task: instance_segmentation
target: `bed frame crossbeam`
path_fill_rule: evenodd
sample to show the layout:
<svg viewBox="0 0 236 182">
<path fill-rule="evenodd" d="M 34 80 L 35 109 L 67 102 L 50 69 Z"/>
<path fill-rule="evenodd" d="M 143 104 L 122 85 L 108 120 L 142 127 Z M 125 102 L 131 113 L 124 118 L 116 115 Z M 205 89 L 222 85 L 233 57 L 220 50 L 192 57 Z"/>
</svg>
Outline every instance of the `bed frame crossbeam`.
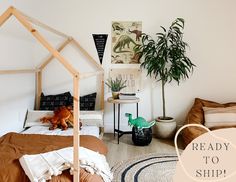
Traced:
<svg viewBox="0 0 236 182">
<path fill-rule="evenodd" d="M 25 74 L 30 73 L 34 73 L 37 71 L 34 69 L 20 69 L 16 70 L 0 70 L 0 74 Z"/>
<path fill-rule="evenodd" d="M 104 70 L 100 64 L 95 60 L 94 59 L 91 55 L 90 57 L 90 54 L 80 45 L 78 41 L 72 38 L 72 42 L 78 49 L 79 50 L 80 50 L 87 59 L 89 61 L 97 67 L 100 71 L 104 71 Z"/>
<path fill-rule="evenodd" d="M 0 26 L 2 26 L 12 15 L 12 11 L 15 9 L 13 7 L 9 7 L 0 17 Z"/>
<path fill-rule="evenodd" d="M 96 72 L 90 72 L 81 74 L 80 77 L 81 79 L 88 78 L 94 76 L 100 75 L 104 73 L 102 71 L 98 71 Z"/>
<path fill-rule="evenodd" d="M 50 55 L 39 65 L 37 67 L 38 70 L 41 70 L 45 67 L 53 60 L 54 56 L 52 54 L 48 54 Z M 56 50 L 59 52 L 61 52 L 71 41 L 71 39 L 67 38 L 69 39 L 66 39 L 63 43 L 62 42 Z"/>
<path fill-rule="evenodd" d="M 27 20 L 33 24 L 38 26 L 44 29 L 57 35 L 63 37 L 67 39 L 71 37 L 70 36 L 65 34 L 66 33 L 63 33 L 43 23 L 36 19 L 29 16 L 18 10 L 16 10 L 22 14 L 20 15 L 23 15 L 26 19 Z"/>
</svg>

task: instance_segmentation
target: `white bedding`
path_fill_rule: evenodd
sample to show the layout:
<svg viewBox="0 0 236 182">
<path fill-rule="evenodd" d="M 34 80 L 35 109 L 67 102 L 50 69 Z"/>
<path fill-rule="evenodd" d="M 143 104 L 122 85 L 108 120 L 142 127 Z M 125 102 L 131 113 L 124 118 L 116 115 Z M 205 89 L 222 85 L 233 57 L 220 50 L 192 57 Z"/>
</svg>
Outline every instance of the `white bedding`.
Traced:
<svg viewBox="0 0 236 182">
<path fill-rule="evenodd" d="M 27 113 L 26 119 L 24 124 L 24 128 L 35 126 L 50 126 L 50 123 L 42 123 L 40 120 L 41 118 L 49 116 L 53 116 L 53 111 L 34 110 L 28 110 Z M 97 126 L 102 127 L 103 125 L 103 111 L 80 111 L 80 120 L 83 124 L 85 126 Z"/>
<path fill-rule="evenodd" d="M 47 126 L 33 126 L 28 129 L 20 133 L 27 134 L 36 134 L 53 135 L 71 136 L 73 135 L 73 128 L 69 128 L 66 130 L 57 129 L 53 130 L 49 130 L 49 127 Z M 91 135 L 99 138 L 99 128 L 96 126 L 82 126 L 82 127 L 80 131 L 80 135 Z"/>
</svg>

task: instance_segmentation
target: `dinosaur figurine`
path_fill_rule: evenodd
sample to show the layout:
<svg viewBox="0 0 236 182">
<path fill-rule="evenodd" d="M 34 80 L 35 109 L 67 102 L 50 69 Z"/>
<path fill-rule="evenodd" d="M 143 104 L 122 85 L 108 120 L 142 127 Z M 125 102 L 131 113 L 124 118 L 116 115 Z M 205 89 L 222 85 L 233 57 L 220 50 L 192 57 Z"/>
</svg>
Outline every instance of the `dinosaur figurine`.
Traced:
<svg viewBox="0 0 236 182">
<path fill-rule="evenodd" d="M 147 122 L 144 118 L 140 117 L 135 118 L 137 119 L 132 119 L 132 114 L 128 113 L 126 113 L 125 116 L 129 118 L 128 121 L 129 125 L 136 127 L 140 130 L 145 128 L 149 128 L 153 126 L 156 122 L 155 120 L 150 122 Z"/>
</svg>

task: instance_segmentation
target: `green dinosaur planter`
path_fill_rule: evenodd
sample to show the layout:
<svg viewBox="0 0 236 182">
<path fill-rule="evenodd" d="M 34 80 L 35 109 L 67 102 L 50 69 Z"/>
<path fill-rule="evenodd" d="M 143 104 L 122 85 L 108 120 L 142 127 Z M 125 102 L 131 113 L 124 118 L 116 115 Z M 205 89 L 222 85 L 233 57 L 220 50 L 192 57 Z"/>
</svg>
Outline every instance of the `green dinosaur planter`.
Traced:
<svg viewBox="0 0 236 182">
<path fill-rule="evenodd" d="M 135 145 L 141 146 L 145 146 L 150 144 L 152 140 L 152 129 L 151 127 L 156 123 L 155 121 L 149 122 L 147 122 L 144 118 L 140 117 L 135 118 L 137 119 L 132 119 L 132 114 L 128 113 L 126 113 L 125 116 L 129 118 L 128 121 L 129 125 L 133 126 L 132 131 L 132 140 Z"/>
<path fill-rule="evenodd" d="M 138 117 L 134 119 L 132 119 L 132 114 L 128 113 L 126 113 L 125 116 L 129 118 L 128 121 L 129 125 L 133 126 L 141 130 L 141 129 L 148 128 L 152 127 L 156 122 L 155 120 L 150 122 L 147 122 L 144 118 L 140 117 Z"/>
<path fill-rule="evenodd" d="M 152 140 L 152 128 L 147 128 L 141 129 L 141 130 L 135 127 L 133 127 L 132 130 L 132 140 L 135 145 L 140 146 L 146 146 L 150 144 Z"/>
</svg>

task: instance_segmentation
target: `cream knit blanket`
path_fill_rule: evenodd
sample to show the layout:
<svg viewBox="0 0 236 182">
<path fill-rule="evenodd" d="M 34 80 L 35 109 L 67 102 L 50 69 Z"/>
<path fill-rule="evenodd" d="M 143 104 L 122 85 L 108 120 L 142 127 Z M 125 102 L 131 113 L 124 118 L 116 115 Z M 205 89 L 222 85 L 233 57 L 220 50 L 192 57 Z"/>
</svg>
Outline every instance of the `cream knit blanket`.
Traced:
<svg viewBox="0 0 236 182">
<path fill-rule="evenodd" d="M 45 182 L 50 179 L 53 175 L 55 176 L 60 175 L 63 171 L 67 169 L 71 169 L 71 175 L 73 172 L 73 147 L 65 148 L 45 153 L 32 155 L 24 155 L 19 159 L 20 163 L 26 174 L 29 178 L 31 182 Z M 80 167 L 85 169 L 88 172 L 99 175 L 103 178 L 104 182 L 111 182 L 113 177 L 108 164 L 106 160 L 105 156 L 91 150 L 79 146 L 79 153 Z"/>
</svg>

